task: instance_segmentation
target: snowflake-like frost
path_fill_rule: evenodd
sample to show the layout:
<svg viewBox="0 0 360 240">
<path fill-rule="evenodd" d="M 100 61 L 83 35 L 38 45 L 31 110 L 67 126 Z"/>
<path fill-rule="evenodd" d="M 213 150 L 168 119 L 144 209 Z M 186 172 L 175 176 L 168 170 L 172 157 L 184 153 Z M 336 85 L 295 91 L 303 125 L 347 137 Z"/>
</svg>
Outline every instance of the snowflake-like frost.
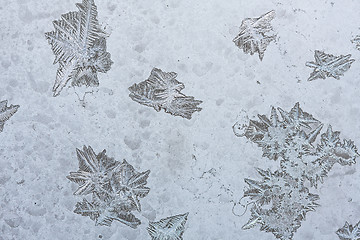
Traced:
<svg viewBox="0 0 360 240">
<path fill-rule="evenodd" d="M 131 99 L 143 105 L 155 108 L 154 109 L 159 112 L 162 109 L 164 109 L 166 113 L 169 113 L 175 116 L 180 116 L 184 118 L 191 119 L 193 113 L 202 109 L 197 106 L 202 103 L 202 101 L 193 99 L 194 97 L 184 95 L 181 91 L 185 88 L 184 84 L 176 80 L 177 74 L 174 72 L 164 72 L 160 69 L 154 68 L 151 72 L 151 74 L 148 79 L 138 84 L 134 84 L 129 88 L 130 94 Z"/>
<path fill-rule="evenodd" d="M 270 42 L 275 40 L 276 34 L 273 29 L 270 23 L 275 17 L 276 15 L 274 10 L 273 10 L 263 15 L 258 18 L 247 18 L 242 21 L 240 28 L 240 33 L 232 40 L 236 45 L 246 53 L 250 53 L 252 55 L 257 52 L 259 55 L 260 60 L 262 60 L 264 56 L 265 51 Z"/>
<path fill-rule="evenodd" d="M 72 86 L 79 86 L 83 85 L 90 86 L 99 86 L 97 72 L 101 72 L 106 73 L 111 67 L 112 62 L 110 53 L 106 51 L 106 38 L 108 35 L 100 26 L 97 19 L 97 8 L 93 0 L 83 0 L 83 2 L 76 4 L 79 10 L 78 12 L 70 12 L 62 15 L 60 20 L 53 21 L 54 31 L 44 34 L 52 48 L 55 58 L 54 64 L 59 63 L 59 67 L 57 72 L 56 79 L 53 89 L 54 96 L 58 96 L 63 88 L 71 81 Z"/>
<path fill-rule="evenodd" d="M 324 52 L 316 50 L 314 55 L 315 59 L 315 62 L 307 62 L 306 65 L 307 66 L 315 69 L 310 75 L 307 81 L 312 81 L 319 78 L 326 79 L 326 77 L 332 77 L 339 80 L 341 75 L 342 77 L 346 71 L 351 67 L 351 65 L 355 60 L 351 59 L 351 53 L 345 56 L 341 55 L 340 56 L 336 56 L 329 54 L 324 53 Z"/>
<path fill-rule="evenodd" d="M 284 240 L 290 240 L 301 225 L 301 221 L 305 220 L 306 213 L 315 210 L 319 196 L 310 193 L 306 183 L 315 188 L 321 183 L 335 164 L 346 165 L 352 165 L 359 156 L 356 146 L 351 140 L 340 140 L 338 131 L 333 131 L 330 124 L 326 132 L 322 133 L 319 141 L 315 144 L 321 132 L 323 125 L 309 113 L 303 111 L 297 102 L 294 107 L 288 112 L 280 108 L 272 108 L 270 118 L 264 115 L 258 115 L 259 120 L 250 120 L 247 127 L 237 123 L 233 126 L 235 135 L 239 137 L 245 137 L 262 148 L 263 156 L 271 160 L 280 160 L 280 169 L 274 172 L 268 170 L 256 169 L 263 179 L 259 181 L 244 179 L 249 188 L 244 192 L 244 197 L 252 199 L 251 217 L 250 221 L 242 229 L 248 229 L 261 224 L 260 230 L 273 233 L 278 238 Z M 242 129 L 241 134 L 236 134 Z"/>
<path fill-rule="evenodd" d="M 8 101 L 6 100 L 0 102 L 0 132 L 2 132 L 6 121 L 16 113 L 19 107 L 19 105 L 13 105 L 7 106 Z"/>
<path fill-rule="evenodd" d="M 137 172 L 131 165 L 124 160 L 120 162 L 106 156 L 106 151 L 104 150 L 100 153 L 96 155 L 91 147 L 84 146 L 82 150 L 77 149 L 77 155 L 79 163 L 79 170 L 76 172 L 70 172 L 68 179 L 78 184 L 79 188 L 74 193 L 74 195 L 92 195 L 92 199 L 90 202 L 85 198 L 80 202 L 77 203 L 74 212 L 89 217 L 96 222 L 96 225 L 101 225 L 110 226 L 113 220 L 119 221 L 135 229 L 141 222 L 130 211 L 135 210 L 142 211 L 139 199 L 144 197 L 149 193 L 150 189 L 146 185 L 150 170 L 141 173 Z"/>
<path fill-rule="evenodd" d="M 345 222 L 345 225 L 341 228 L 336 231 L 336 233 L 339 237 L 342 240 L 360 240 L 360 222 L 358 222 L 355 226 L 351 225 L 347 222 Z"/>
<path fill-rule="evenodd" d="M 186 214 L 182 214 L 165 218 L 157 222 L 151 222 L 149 223 L 149 227 L 147 228 L 148 232 L 152 239 L 153 240 L 182 240 L 183 238 L 182 236 L 184 232 L 187 219 L 189 213 L 184 213 Z"/>
</svg>

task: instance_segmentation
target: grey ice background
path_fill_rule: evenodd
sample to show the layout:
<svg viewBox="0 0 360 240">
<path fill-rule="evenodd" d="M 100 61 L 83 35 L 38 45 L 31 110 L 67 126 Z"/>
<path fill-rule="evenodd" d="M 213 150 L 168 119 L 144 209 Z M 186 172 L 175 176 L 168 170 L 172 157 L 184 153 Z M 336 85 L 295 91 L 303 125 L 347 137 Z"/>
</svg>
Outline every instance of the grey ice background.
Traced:
<svg viewBox="0 0 360 240">
<path fill-rule="evenodd" d="M 87 94 L 83 103 L 80 99 L 86 90 L 64 89 L 59 97 L 53 98 L 51 91 L 58 66 L 52 64 L 54 57 L 43 33 L 53 30 L 52 22 L 64 13 L 76 10 L 75 3 L 81 0 L 14 0 L 10 1 L 0 0 L 0 24 L 1 28 L 0 67 L 1 77 L 0 100 L 8 99 L 10 103 L 22 106 L 8 122 L 0 136 L 0 239 L 62 239 L 107 239 L 150 239 L 145 229 L 149 220 L 157 220 L 171 215 L 190 212 L 184 239 L 247 239 L 275 239 L 272 234 L 261 232 L 257 229 L 242 231 L 241 226 L 247 222 L 249 214 L 241 218 L 231 215 L 232 201 L 237 201 L 243 194 L 245 176 L 256 178 L 255 166 L 278 166 L 261 157 L 261 149 L 243 139 L 235 138 L 231 128 L 242 109 L 251 117 L 258 113 L 269 114 L 271 104 L 289 110 L 298 100 L 303 109 L 326 124 L 332 124 L 334 130 L 342 131 L 341 137 L 350 138 L 360 147 L 359 71 L 360 67 L 360 53 L 349 40 L 359 33 L 359 19 L 360 1 L 352 0 L 324 1 L 198 0 L 125 0 L 119 1 L 97 0 L 99 20 L 111 34 L 107 42 L 114 64 L 108 74 L 99 74 L 100 86 L 93 94 Z M 91 219 L 73 213 L 75 203 L 83 198 L 71 195 L 77 186 L 64 177 L 78 168 L 75 149 L 90 144 L 97 153 L 106 148 L 108 155 L 118 160 L 126 159 L 139 171 L 151 170 L 148 185 L 151 189 L 149 195 L 141 201 L 143 211 L 137 215 L 143 222 L 136 231 L 115 221 L 111 227 L 95 227 Z M 309 239 L 324 240 L 337 239 L 335 231 L 347 221 L 355 223 L 359 220 L 360 202 L 359 165 L 344 168 L 336 165 L 323 185 L 312 191 L 319 194 L 321 207 L 309 214 L 293 240 Z M 128 87 L 147 78 L 153 66 L 178 73 L 178 80 L 185 83 L 184 93 L 204 101 L 202 112 L 194 114 L 190 121 L 154 110 L 132 101 L 128 96 Z M 247 17 L 257 17 L 273 9 L 278 14 L 272 24 L 278 33 L 278 41 L 269 45 L 262 62 L 255 56 L 246 55 L 233 44 L 232 40 L 236 35 L 242 20 Z M 306 82 L 312 69 L 305 67 L 305 61 L 312 61 L 315 49 L 338 55 L 351 53 L 356 61 L 340 80 L 331 79 Z"/>
</svg>

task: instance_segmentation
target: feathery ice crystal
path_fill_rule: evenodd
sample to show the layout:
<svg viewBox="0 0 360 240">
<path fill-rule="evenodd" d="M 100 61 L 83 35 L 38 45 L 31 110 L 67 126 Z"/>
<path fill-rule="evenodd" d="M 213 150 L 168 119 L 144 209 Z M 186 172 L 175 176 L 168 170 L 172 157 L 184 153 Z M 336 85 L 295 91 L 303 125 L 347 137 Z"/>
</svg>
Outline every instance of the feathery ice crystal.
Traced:
<svg viewBox="0 0 360 240">
<path fill-rule="evenodd" d="M 60 20 L 53 21 L 55 30 L 45 34 L 55 56 L 54 64 L 59 63 L 59 67 L 57 72 L 56 79 L 53 89 L 53 95 L 57 97 L 70 80 L 73 87 L 84 85 L 88 87 L 99 86 L 97 72 L 101 72 L 106 73 L 111 67 L 112 62 L 110 53 L 106 51 L 106 39 L 108 35 L 100 26 L 97 19 L 97 8 L 93 0 L 83 0 L 84 2 L 76 4 L 79 10 L 78 12 L 70 12 L 62 15 Z"/>
<path fill-rule="evenodd" d="M 189 119 L 191 119 L 193 113 L 202 109 L 197 106 L 202 103 L 202 101 L 193 99 L 195 97 L 184 95 L 181 91 L 185 88 L 184 84 L 176 80 L 177 74 L 174 72 L 164 72 L 160 69 L 154 68 L 151 72 L 151 74 L 148 79 L 138 84 L 134 84 L 129 88 L 130 94 L 131 99 L 143 105 L 149 106 L 154 108 L 158 113 L 162 109 L 164 109 L 166 113 L 170 113 L 171 115 L 178 116 Z"/>
</svg>

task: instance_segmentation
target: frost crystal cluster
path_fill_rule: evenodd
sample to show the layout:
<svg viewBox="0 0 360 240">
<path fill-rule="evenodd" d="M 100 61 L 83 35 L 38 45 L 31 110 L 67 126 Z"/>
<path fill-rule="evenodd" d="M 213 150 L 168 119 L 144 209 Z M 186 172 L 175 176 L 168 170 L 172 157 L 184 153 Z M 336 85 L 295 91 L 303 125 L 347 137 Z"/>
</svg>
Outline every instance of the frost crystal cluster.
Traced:
<svg viewBox="0 0 360 240">
<path fill-rule="evenodd" d="M 149 223 L 149 227 L 147 229 L 152 239 L 153 240 L 182 240 L 183 238 L 182 236 L 184 232 L 187 219 L 189 212 L 184 214 L 169 217 L 161 220 L 157 222 L 151 222 Z"/>
<path fill-rule="evenodd" d="M 341 55 L 340 56 L 336 56 L 329 54 L 316 50 L 314 55 L 315 59 L 315 62 L 307 62 L 306 65 L 307 66 L 314 69 L 307 81 L 312 81 L 319 78 L 326 79 L 326 77 L 332 77 L 339 80 L 341 75 L 342 77 L 346 71 L 351 67 L 351 64 L 356 60 L 350 59 L 351 53 L 345 56 Z"/>
<path fill-rule="evenodd" d="M 19 107 L 19 105 L 13 105 L 7 106 L 8 101 L 6 100 L 0 102 L 0 132 L 2 132 L 6 121 L 16 113 Z"/>
<path fill-rule="evenodd" d="M 154 68 L 151 72 L 151 74 L 148 79 L 138 84 L 134 84 L 129 88 L 130 94 L 131 99 L 143 105 L 149 106 L 154 108 L 158 113 L 162 109 L 164 109 L 166 113 L 169 113 L 175 116 L 180 116 L 184 118 L 191 119 L 193 113 L 202 109 L 197 106 L 202 103 L 202 101 L 193 99 L 194 97 L 184 95 L 181 91 L 185 88 L 184 84 L 176 80 L 177 74 L 174 72 L 164 72 L 160 69 Z"/>
<path fill-rule="evenodd" d="M 76 5 L 80 11 L 76 12 L 70 12 L 62 15 L 60 20 L 53 21 L 54 31 L 44 34 L 52 48 L 55 58 L 54 64 L 58 63 L 59 65 L 53 90 L 54 96 L 59 95 L 61 91 L 67 84 L 70 80 L 72 86 L 78 86 L 85 85 L 88 87 L 99 86 L 97 72 L 101 72 L 106 73 L 111 67 L 112 62 L 110 58 L 110 54 L 106 50 L 106 41 L 107 33 L 101 29 L 97 19 L 97 8 L 93 0 L 83 0 L 83 2 Z"/>
<path fill-rule="evenodd" d="M 345 225 L 341 228 L 336 231 L 336 233 L 341 240 L 360 240 L 360 222 L 358 222 L 355 226 L 351 225 L 347 222 L 345 222 Z"/>
<path fill-rule="evenodd" d="M 289 112 L 279 109 L 272 108 L 270 118 L 264 115 L 258 115 L 259 120 L 250 120 L 248 125 L 243 129 L 244 124 L 236 123 L 233 128 L 236 136 L 245 137 L 262 148 L 263 156 L 271 160 L 280 160 L 280 169 L 273 172 L 269 170 L 257 169 L 262 179 L 260 180 L 244 179 L 248 187 L 244 194 L 244 198 L 250 198 L 253 204 L 251 208 L 251 217 L 248 223 L 244 225 L 242 229 L 248 229 L 257 225 L 261 226 L 260 230 L 273 233 L 278 238 L 284 240 L 292 239 L 293 235 L 301 225 L 301 221 L 305 220 L 306 212 L 314 211 L 317 206 L 318 195 L 310 193 L 309 187 L 317 187 L 321 183 L 336 162 L 342 165 L 351 165 L 359 155 L 356 147 L 351 140 L 340 140 L 338 131 L 333 131 L 329 124 L 326 132 L 322 133 L 319 142 L 315 143 L 324 126 L 310 114 L 305 112 L 300 107 L 298 102 Z"/>
<path fill-rule="evenodd" d="M 242 21 L 240 28 L 240 32 L 233 40 L 234 43 L 247 54 L 249 53 L 252 55 L 257 52 L 259 55 L 260 60 L 262 60 L 264 56 L 265 51 L 270 42 L 275 40 L 276 34 L 273 29 L 270 23 L 275 17 L 276 15 L 274 10 L 273 10 L 263 15 L 258 18 L 247 18 Z"/>
<path fill-rule="evenodd" d="M 79 188 L 74 193 L 74 195 L 91 195 L 91 202 L 86 198 L 76 204 L 75 213 L 90 217 L 98 225 L 110 226 L 113 220 L 119 221 L 135 229 L 141 222 L 130 211 L 135 210 L 142 211 L 139 199 L 144 197 L 149 193 L 150 189 L 146 187 L 149 170 L 144 172 L 139 173 L 128 163 L 124 160 L 120 162 L 106 156 L 106 151 L 104 150 L 100 153 L 96 155 L 92 148 L 84 146 L 82 150 L 77 149 L 77 155 L 79 163 L 79 170 L 76 172 L 70 172 L 68 179 L 78 184 Z"/>
</svg>

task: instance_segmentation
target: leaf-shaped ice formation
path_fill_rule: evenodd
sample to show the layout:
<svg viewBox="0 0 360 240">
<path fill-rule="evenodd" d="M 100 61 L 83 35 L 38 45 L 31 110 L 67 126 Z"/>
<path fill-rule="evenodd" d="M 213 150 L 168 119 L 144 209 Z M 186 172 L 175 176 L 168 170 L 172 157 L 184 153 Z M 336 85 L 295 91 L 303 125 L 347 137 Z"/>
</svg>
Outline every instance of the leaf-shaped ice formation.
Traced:
<svg viewBox="0 0 360 240">
<path fill-rule="evenodd" d="M 360 222 L 358 222 L 355 226 L 351 225 L 347 222 L 345 222 L 345 225 L 341 228 L 336 231 L 336 233 L 339 237 L 342 240 L 360 240 Z"/>
<path fill-rule="evenodd" d="M 273 10 L 263 15 L 258 18 L 247 18 L 242 21 L 240 28 L 240 33 L 232 40 L 236 45 L 246 53 L 250 53 L 252 56 L 256 51 L 259 55 L 261 61 L 264 56 L 264 52 L 271 41 L 275 40 L 276 34 L 273 29 L 270 23 L 275 17 L 276 15 L 274 10 Z"/>
<path fill-rule="evenodd" d="M 6 121 L 12 116 L 16 113 L 19 107 L 19 105 L 13 105 L 7 106 L 8 101 L 6 100 L 0 102 L 0 132 L 2 132 Z"/>
<path fill-rule="evenodd" d="M 164 109 L 166 113 L 169 113 L 175 116 L 180 116 L 184 118 L 191 119 L 193 113 L 202 109 L 197 106 L 202 103 L 202 101 L 193 99 L 194 97 L 184 95 L 181 91 L 185 88 L 184 84 L 176 80 L 177 74 L 174 72 L 163 72 L 161 69 L 153 68 L 150 75 L 148 79 L 138 84 L 134 84 L 129 88 L 130 94 L 131 99 L 143 105 L 147 106 L 152 107 L 157 111 Z"/>
<path fill-rule="evenodd" d="M 157 222 L 151 222 L 149 223 L 149 227 L 147 228 L 148 232 L 152 239 L 153 240 L 182 240 L 183 238 L 182 236 L 184 232 L 187 219 L 189 213 L 184 213 L 186 214 L 182 214 L 174 216 L 168 217 Z"/>
<path fill-rule="evenodd" d="M 90 217 L 98 225 L 110 226 L 113 220 L 119 221 L 135 229 L 141 222 L 130 212 L 134 210 L 142 211 L 139 199 L 145 197 L 151 189 L 146 186 L 150 170 L 141 173 L 137 172 L 125 159 L 122 163 L 106 156 L 106 151 L 104 150 L 100 153 L 96 155 L 91 147 L 84 146 L 82 151 L 77 148 L 77 155 L 79 163 L 79 170 L 76 172 L 70 172 L 68 179 L 80 185 L 73 195 L 92 195 L 92 200 L 90 203 L 86 198 L 82 202 L 78 202 L 76 206 L 75 213 Z"/>
<path fill-rule="evenodd" d="M 54 64 L 59 63 L 59 67 L 57 72 L 56 79 L 53 89 L 54 96 L 58 96 L 62 90 L 70 80 L 73 86 L 78 86 L 82 85 L 91 86 L 99 86 L 97 72 L 101 72 L 106 73 L 111 67 L 112 62 L 110 53 L 106 52 L 106 40 L 107 34 L 101 29 L 97 19 L 97 8 L 93 0 L 83 0 L 83 2 L 76 4 L 79 10 L 78 12 L 70 12 L 62 15 L 60 20 L 53 21 L 55 30 L 44 34 L 52 48 L 55 58 Z"/>
<path fill-rule="evenodd" d="M 312 81 L 319 78 L 326 79 L 326 77 L 332 77 L 339 80 L 341 75 L 342 77 L 346 71 L 351 67 L 351 65 L 355 60 L 351 59 L 351 53 L 345 56 L 341 55 L 340 56 L 336 56 L 329 54 L 324 53 L 324 52 L 316 50 L 314 55 L 315 59 L 315 62 L 307 62 L 306 65 L 307 66 L 315 69 L 310 75 L 307 81 Z"/>
<path fill-rule="evenodd" d="M 342 165 L 352 165 L 359 155 L 353 141 L 340 139 L 340 132 L 332 130 L 331 124 L 323 134 L 320 134 L 324 125 L 308 113 L 301 109 L 298 103 L 288 112 L 280 108 L 272 107 L 270 117 L 263 115 L 258 115 L 258 120 L 250 120 L 246 128 L 241 124 L 236 123 L 233 128 L 241 127 L 241 134 L 236 134 L 240 131 L 233 131 L 237 137 L 245 137 L 262 148 L 263 156 L 273 160 L 279 160 L 281 168 L 273 173 L 267 170 L 258 169 L 258 173 L 263 177 L 262 182 L 249 179 L 244 180 L 250 186 L 244 193 L 244 197 L 250 198 L 255 203 L 251 209 L 252 217 L 243 229 L 248 229 L 258 224 L 262 225 L 260 230 L 270 232 L 280 239 L 292 239 L 293 235 L 300 226 L 307 212 L 316 210 L 318 196 L 309 193 L 306 182 L 310 183 L 310 187 L 317 187 L 318 183 L 322 182 L 336 162 Z M 283 219 L 283 221 L 274 219 Z"/>
<path fill-rule="evenodd" d="M 359 50 L 360 50 L 360 35 L 358 35 L 353 39 L 350 41 L 356 45 L 356 49 Z"/>
</svg>

